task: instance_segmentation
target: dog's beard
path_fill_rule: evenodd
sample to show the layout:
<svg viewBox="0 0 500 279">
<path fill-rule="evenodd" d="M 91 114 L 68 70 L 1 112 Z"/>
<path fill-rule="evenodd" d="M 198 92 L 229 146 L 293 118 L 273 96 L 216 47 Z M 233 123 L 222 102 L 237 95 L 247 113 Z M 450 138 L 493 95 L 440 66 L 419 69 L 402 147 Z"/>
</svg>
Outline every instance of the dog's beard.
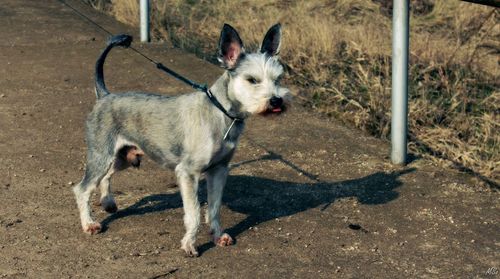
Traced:
<svg viewBox="0 0 500 279">
<path fill-rule="evenodd" d="M 250 114 L 254 115 L 258 115 L 266 113 L 270 108 L 269 101 L 269 99 L 267 98 L 260 98 L 262 99 L 255 100 L 251 103 L 246 103 L 248 104 L 246 108 L 246 109 Z"/>
</svg>

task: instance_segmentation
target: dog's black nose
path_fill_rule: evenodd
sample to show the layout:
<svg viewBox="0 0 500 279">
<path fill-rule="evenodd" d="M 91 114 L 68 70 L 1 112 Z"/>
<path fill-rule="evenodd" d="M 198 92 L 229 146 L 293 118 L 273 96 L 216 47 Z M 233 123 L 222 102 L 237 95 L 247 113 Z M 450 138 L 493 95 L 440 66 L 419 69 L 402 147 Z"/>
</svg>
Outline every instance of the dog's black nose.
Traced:
<svg viewBox="0 0 500 279">
<path fill-rule="evenodd" d="M 280 97 L 273 96 L 270 100 L 270 104 L 273 108 L 277 108 L 282 106 L 281 105 L 283 104 L 283 99 Z"/>
</svg>

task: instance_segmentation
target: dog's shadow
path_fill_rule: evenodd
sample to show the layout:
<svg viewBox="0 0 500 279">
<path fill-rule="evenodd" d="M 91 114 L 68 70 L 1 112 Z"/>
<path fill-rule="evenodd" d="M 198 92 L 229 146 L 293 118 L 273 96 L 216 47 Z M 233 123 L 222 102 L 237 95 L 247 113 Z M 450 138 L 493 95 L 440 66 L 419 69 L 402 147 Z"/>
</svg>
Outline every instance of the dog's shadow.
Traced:
<svg viewBox="0 0 500 279">
<path fill-rule="evenodd" d="M 336 200 L 341 198 L 352 197 L 357 199 L 360 203 L 373 205 L 386 203 L 395 199 L 400 195 L 394 190 L 402 185 L 398 178 L 402 175 L 416 170 L 414 168 L 400 171 L 390 172 L 379 172 L 360 178 L 331 183 L 318 182 L 314 183 L 298 183 L 287 181 L 279 181 L 265 178 L 240 175 L 229 176 L 223 195 L 223 202 L 229 209 L 246 215 L 246 219 L 225 230 L 234 238 L 251 227 L 273 219 L 291 215 L 317 207 L 325 208 Z M 109 216 L 101 223 L 105 229 L 115 220 L 134 215 L 140 215 L 182 207 L 182 201 L 179 193 L 171 194 L 156 194 L 145 197 L 136 203 Z M 203 181 L 200 185 L 200 202 L 206 202 L 206 186 Z M 213 243 L 206 243 L 198 248 L 200 254 L 213 247 Z"/>
</svg>

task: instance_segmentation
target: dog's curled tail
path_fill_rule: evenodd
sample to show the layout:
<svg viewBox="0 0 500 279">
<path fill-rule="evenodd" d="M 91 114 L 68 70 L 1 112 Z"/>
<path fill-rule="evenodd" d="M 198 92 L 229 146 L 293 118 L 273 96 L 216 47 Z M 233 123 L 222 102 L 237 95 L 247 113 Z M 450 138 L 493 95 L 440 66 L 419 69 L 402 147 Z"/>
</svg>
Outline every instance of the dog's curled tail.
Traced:
<svg viewBox="0 0 500 279">
<path fill-rule="evenodd" d="M 105 85 L 104 78 L 103 68 L 105 60 L 108 54 L 113 47 L 117 46 L 121 46 L 125 48 L 129 47 L 132 41 L 132 36 L 125 34 L 116 35 L 111 37 L 108 41 L 106 47 L 101 54 L 96 63 L 95 70 L 95 89 L 97 100 L 109 94 L 110 94 Z"/>
</svg>

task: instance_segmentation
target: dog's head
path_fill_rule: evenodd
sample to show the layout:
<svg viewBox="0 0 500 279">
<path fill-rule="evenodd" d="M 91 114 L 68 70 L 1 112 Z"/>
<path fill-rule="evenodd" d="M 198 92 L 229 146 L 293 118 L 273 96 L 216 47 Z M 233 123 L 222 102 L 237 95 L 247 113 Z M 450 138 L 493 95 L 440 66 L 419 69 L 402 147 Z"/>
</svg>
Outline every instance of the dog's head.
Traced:
<svg viewBox="0 0 500 279">
<path fill-rule="evenodd" d="M 277 24 L 271 27 L 265 35 L 259 52 L 251 53 L 246 53 L 243 46 L 243 43 L 235 29 L 226 23 L 221 32 L 219 43 L 219 60 L 228 71 L 230 78 L 228 85 L 228 95 L 231 100 L 236 101 L 240 104 L 242 112 L 253 114 L 269 114 L 280 113 L 285 110 L 291 99 L 291 95 L 289 90 L 280 86 L 280 80 L 284 73 L 283 67 L 279 61 L 278 56 L 281 43 L 281 25 Z"/>
</svg>

